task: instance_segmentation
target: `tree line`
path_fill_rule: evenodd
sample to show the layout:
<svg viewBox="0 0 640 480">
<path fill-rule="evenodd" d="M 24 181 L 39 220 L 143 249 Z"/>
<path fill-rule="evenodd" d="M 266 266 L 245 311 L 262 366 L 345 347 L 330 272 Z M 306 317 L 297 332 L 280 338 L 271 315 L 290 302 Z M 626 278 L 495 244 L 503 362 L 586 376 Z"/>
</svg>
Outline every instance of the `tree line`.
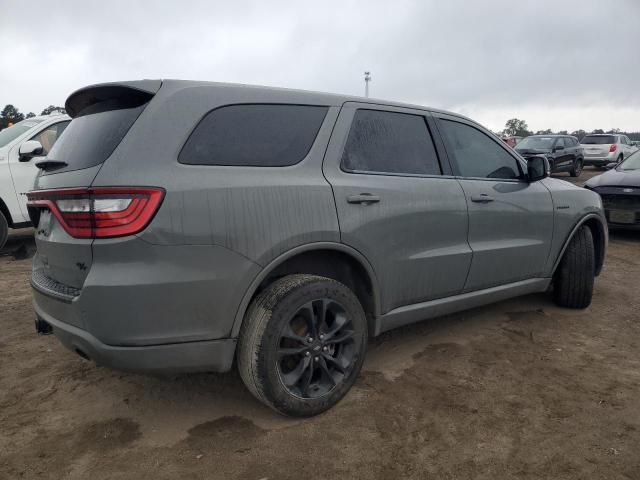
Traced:
<svg viewBox="0 0 640 480">
<path fill-rule="evenodd" d="M 0 130 L 25 119 L 31 118 L 36 116 L 36 114 L 32 112 L 24 113 L 20 112 L 18 108 L 11 104 L 7 104 L 0 113 Z M 66 113 L 65 108 L 53 105 L 50 105 L 43 109 L 40 115 L 48 115 L 55 112 L 63 114 Z"/>
<path fill-rule="evenodd" d="M 586 134 L 619 134 L 626 135 L 631 141 L 640 141 L 640 132 L 628 132 L 622 131 L 618 128 L 612 128 L 608 130 L 600 129 L 596 129 L 590 132 L 581 129 L 570 132 L 566 130 L 562 130 L 555 132 L 550 129 L 534 131 L 536 132 L 530 131 L 526 121 L 514 117 L 506 122 L 504 130 L 498 133 L 504 136 L 520 136 L 525 137 L 531 135 L 548 135 L 552 134 L 569 135 L 576 136 L 580 141 Z"/>
</svg>

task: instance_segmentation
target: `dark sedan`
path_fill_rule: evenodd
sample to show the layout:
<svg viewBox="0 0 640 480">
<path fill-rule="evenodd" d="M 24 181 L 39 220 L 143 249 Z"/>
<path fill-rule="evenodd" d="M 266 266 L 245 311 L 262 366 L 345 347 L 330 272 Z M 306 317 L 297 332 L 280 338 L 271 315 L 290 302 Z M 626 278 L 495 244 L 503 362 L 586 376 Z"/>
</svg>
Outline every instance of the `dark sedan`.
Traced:
<svg viewBox="0 0 640 480">
<path fill-rule="evenodd" d="M 620 164 L 612 163 L 607 166 L 613 168 L 605 173 L 588 180 L 584 187 L 599 193 L 602 199 L 607 220 L 610 227 L 640 229 L 640 152 L 636 152 Z"/>
<path fill-rule="evenodd" d="M 547 157 L 552 173 L 563 172 L 569 172 L 572 177 L 576 177 L 580 175 L 584 162 L 584 157 L 583 150 L 576 138 L 568 135 L 533 135 L 523 139 L 516 145 L 515 150 L 526 159 L 533 156 L 542 155 Z"/>
</svg>

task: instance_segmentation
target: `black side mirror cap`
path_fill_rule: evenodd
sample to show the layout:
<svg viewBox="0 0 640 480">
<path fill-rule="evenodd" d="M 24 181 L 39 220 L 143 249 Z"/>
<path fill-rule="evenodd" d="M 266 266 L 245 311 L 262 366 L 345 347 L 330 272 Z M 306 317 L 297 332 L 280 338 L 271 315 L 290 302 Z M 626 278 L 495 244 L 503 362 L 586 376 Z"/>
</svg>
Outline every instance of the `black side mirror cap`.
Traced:
<svg viewBox="0 0 640 480">
<path fill-rule="evenodd" d="M 550 167 L 549 162 L 547 158 L 543 156 L 533 156 L 528 158 L 527 165 L 527 174 L 529 182 L 533 182 L 541 180 L 550 176 Z"/>
</svg>

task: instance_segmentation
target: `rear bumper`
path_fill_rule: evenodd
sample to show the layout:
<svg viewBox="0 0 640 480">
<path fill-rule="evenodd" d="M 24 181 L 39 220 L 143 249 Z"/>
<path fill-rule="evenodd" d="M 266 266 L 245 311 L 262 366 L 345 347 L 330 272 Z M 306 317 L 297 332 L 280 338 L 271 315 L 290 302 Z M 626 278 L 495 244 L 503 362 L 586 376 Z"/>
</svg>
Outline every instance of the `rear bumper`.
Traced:
<svg viewBox="0 0 640 480">
<path fill-rule="evenodd" d="M 584 160 L 584 165 L 587 166 L 605 166 L 611 162 L 615 162 L 616 160 L 615 158 L 605 157 L 585 157 Z"/>
<path fill-rule="evenodd" d="M 54 318 L 39 307 L 38 302 L 34 299 L 34 307 L 38 318 L 51 326 L 54 334 L 64 346 L 99 365 L 125 371 L 146 372 L 160 372 L 164 373 L 206 371 L 223 372 L 230 370 L 233 362 L 236 344 L 236 339 L 225 339 L 132 347 L 106 345 L 88 332 L 79 328 Z"/>
</svg>

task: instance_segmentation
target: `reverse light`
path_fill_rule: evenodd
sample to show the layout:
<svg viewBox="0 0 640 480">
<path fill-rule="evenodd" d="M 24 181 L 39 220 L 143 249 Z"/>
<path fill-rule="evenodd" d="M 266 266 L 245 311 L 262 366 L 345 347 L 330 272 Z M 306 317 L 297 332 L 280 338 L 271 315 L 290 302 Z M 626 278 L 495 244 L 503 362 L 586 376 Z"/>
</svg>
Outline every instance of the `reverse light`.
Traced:
<svg viewBox="0 0 640 480">
<path fill-rule="evenodd" d="M 617 146 L 616 144 L 612 144 L 609 149 L 609 152 L 612 153 L 616 151 L 617 150 Z"/>
<path fill-rule="evenodd" d="M 164 189 L 156 188 L 98 187 L 100 188 L 85 188 L 38 190 L 27 193 L 29 208 L 48 209 L 57 219 L 68 234 L 76 238 L 109 238 L 126 236 L 138 233 L 146 228 L 156 213 L 164 197 Z"/>
</svg>

